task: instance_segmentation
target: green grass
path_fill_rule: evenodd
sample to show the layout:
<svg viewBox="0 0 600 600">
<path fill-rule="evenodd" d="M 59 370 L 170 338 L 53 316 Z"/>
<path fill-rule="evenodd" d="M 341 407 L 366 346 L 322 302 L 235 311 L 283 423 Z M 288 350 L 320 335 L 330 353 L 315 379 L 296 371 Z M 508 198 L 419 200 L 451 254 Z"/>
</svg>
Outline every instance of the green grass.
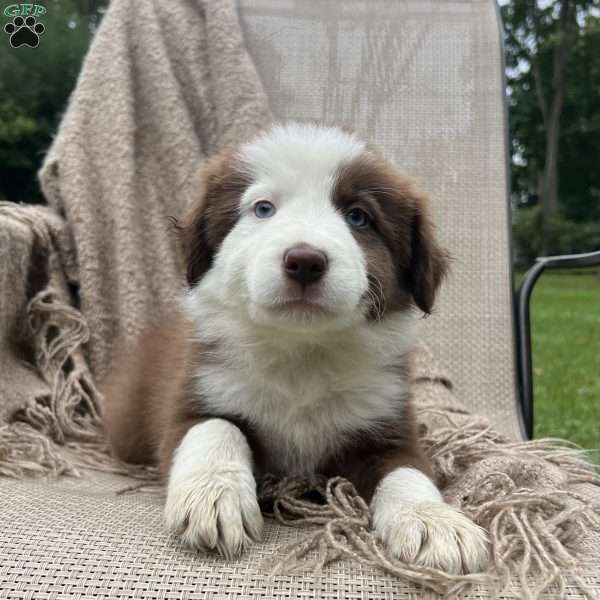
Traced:
<svg viewBox="0 0 600 600">
<path fill-rule="evenodd" d="M 600 449 L 600 270 L 580 270 L 565 272 L 546 272 L 538 282 L 533 294 L 532 307 L 535 437 L 555 436 L 568 439 L 588 449 Z M 593 458 L 600 463 L 600 453 L 593 453 Z"/>
</svg>

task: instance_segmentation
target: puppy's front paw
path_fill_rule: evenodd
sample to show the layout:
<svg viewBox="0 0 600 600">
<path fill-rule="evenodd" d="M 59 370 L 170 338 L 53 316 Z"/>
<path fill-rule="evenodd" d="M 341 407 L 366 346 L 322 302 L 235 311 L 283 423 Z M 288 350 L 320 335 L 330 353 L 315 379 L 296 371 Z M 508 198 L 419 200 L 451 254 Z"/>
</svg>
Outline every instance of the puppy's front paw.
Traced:
<svg viewBox="0 0 600 600">
<path fill-rule="evenodd" d="M 261 540 L 263 521 L 257 500 L 255 479 L 249 469 L 236 463 L 224 463 L 197 470 L 192 476 L 187 478 L 176 478 L 170 481 L 167 493 L 165 515 L 168 528 L 180 536 L 187 545 L 194 548 L 217 549 L 221 555 L 229 559 L 237 557 L 249 543 L 251 539 L 257 541 Z"/>
<path fill-rule="evenodd" d="M 196 548 L 216 549 L 227 558 L 232 558 L 240 554 L 252 539 L 257 541 L 261 538 L 263 522 L 256 495 L 256 485 L 252 472 L 251 452 L 245 437 L 237 427 L 228 421 L 214 418 L 197 424 L 188 430 L 175 452 L 169 476 L 165 514 L 168 528 L 181 536 L 186 545 Z"/>
<path fill-rule="evenodd" d="M 373 526 L 378 536 L 383 542 L 392 556 L 405 562 L 434 568 L 453 574 L 478 572 L 483 570 L 488 560 L 488 538 L 486 532 L 472 521 L 459 510 L 447 504 L 436 502 L 415 504 L 401 501 L 393 506 L 388 505 L 382 510 L 375 510 L 373 516 Z"/>
</svg>

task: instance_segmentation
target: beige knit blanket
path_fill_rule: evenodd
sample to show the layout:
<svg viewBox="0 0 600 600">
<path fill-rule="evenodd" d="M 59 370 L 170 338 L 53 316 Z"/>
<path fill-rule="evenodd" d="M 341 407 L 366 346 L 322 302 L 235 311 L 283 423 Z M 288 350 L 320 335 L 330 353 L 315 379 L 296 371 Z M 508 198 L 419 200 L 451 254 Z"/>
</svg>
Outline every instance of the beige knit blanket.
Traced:
<svg viewBox="0 0 600 600">
<path fill-rule="evenodd" d="M 0 203 L 0 476 L 21 477 L 38 474 L 85 475 L 84 467 L 153 479 L 153 471 L 121 464 L 109 457 L 101 432 L 102 400 L 95 385 L 105 376 L 115 344 L 129 344 L 160 312 L 180 286 L 180 254 L 168 217 L 178 216 L 194 193 L 193 175 L 203 157 L 258 130 L 271 120 L 267 102 L 253 65 L 245 51 L 233 0 L 113 0 L 83 65 L 77 87 L 41 171 L 41 181 L 50 209 Z M 428 352 L 419 350 L 413 372 L 417 411 L 428 453 L 433 460 L 448 500 L 461 507 L 491 533 L 493 558 L 488 575 L 500 588 L 514 578 L 532 598 L 549 586 L 564 586 L 561 568 L 577 574 L 577 542 L 583 530 L 599 528 L 598 510 L 574 491 L 576 482 L 600 484 L 599 478 L 577 450 L 552 442 L 510 443 L 495 433 L 484 420 L 468 414 L 452 394 L 449 379 L 436 368 Z M 336 558 L 352 557 L 441 593 L 456 592 L 483 576 L 459 577 L 390 560 L 370 534 L 367 508 L 347 482 L 261 481 L 260 496 L 282 522 L 317 525 L 302 544 L 287 550 L 278 570 L 319 569 Z M 326 503 L 315 506 L 302 497 L 309 487 L 321 492 Z"/>
</svg>

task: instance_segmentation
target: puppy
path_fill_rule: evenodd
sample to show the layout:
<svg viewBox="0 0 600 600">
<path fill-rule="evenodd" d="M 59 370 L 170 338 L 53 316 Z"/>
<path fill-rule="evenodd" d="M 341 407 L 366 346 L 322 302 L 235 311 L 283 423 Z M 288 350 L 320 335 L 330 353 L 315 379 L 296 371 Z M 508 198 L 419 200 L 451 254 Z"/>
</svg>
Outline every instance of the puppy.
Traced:
<svg viewBox="0 0 600 600">
<path fill-rule="evenodd" d="M 434 482 L 432 470 L 419 445 L 411 404 L 407 361 L 414 344 L 418 319 L 432 311 L 435 295 L 447 267 L 446 253 L 437 244 L 423 194 L 356 136 L 336 128 L 293 124 L 275 126 L 234 151 L 220 153 L 205 164 L 197 197 L 182 230 L 189 288 L 180 305 L 156 330 L 145 335 L 136 351 L 122 359 L 106 391 L 106 430 L 115 453 L 125 461 L 157 464 L 167 483 L 166 524 L 190 546 L 217 550 L 228 559 L 237 556 L 250 541 L 261 538 L 262 518 L 257 501 L 255 478 L 269 472 L 280 476 L 317 473 L 348 478 L 370 504 L 374 529 L 393 557 L 453 573 L 479 571 L 487 560 L 486 534 L 457 509 L 446 504 Z"/>
</svg>

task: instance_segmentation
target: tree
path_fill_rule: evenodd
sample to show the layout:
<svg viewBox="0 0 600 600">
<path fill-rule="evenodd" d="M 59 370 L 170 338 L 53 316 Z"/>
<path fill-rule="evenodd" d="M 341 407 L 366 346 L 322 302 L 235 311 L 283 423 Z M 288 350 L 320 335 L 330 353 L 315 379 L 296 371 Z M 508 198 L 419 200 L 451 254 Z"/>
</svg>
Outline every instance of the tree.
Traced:
<svg viewBox="0 0 600 600">
<path fill-rule="evenodd" d="M 567 67 L 568 82 L 563 113 L 563 125 L 561 133 L 561 151 L 559 156 L 560 190 L 562 210 L 565 216 L 579 222 L 594 220 L 600 222 L 600 27 L 600 17 L 588 16 L 572 49 Z"/>
<path fill-rule="evenodd" d="M 6 46 L 0 49 L 0 199 L 31 202 L 43 202 L 37 179 L 37 171 L 50 144 L 77 78 L 81 63 L 93 34 L 98 25 L 108 0 L 55 0 L 44 4 L 48 11 L 41 19 L 46 29 L 37 48 L 10 48 L 7 39 L 0 40 Z M 1 27 L 10 19 L 4 18 Z"/>
<path fill-rule="evenodd" d="M 575 20 L 576 8 L 576 0 L 560 0 L 558 10 L 558 17 L 553 37 L 552 62 L 552 73 L 550 85 L 545 87 L 551 89 L 547 99 L 542 79 L 540 64 L 536 57 L 532 62 L 532 66 L 536 87 L 536 94 L 542 112 L 543 122 L 546 133 L 545 156 L 541 195 L 545 213 L 555 215 L 558 211 L 558 160 L 561 118 L 564 104 L 565 90 L 565 70 L 569 49 L 573 44 L 578 27 Z M 538 27 L 537 15 L 538 11 L 533 10 L 534 28 Z"/>
<path fill-rule="evenodd" d="M 538 0 L 514 0 L 502 7 L 506 41 L 513 164 L 513 188 L 521 203 L 537 198 L 542 208 L 544 228 L 548 227 L 559 211 L 580 220 L 600 219 L 599 195 L 600 187 L 596 167 L 583 168 L 581 163 L 588 163 L 592 159 L 591 152 L 600 153 L 600 143 L 589 134 L 600 122 L 599 90 L 600 70 L 598 0 L 558 0 L 554 2 Z M 570 211 L 575 204 L 579 208 Z"/>
</svg>

